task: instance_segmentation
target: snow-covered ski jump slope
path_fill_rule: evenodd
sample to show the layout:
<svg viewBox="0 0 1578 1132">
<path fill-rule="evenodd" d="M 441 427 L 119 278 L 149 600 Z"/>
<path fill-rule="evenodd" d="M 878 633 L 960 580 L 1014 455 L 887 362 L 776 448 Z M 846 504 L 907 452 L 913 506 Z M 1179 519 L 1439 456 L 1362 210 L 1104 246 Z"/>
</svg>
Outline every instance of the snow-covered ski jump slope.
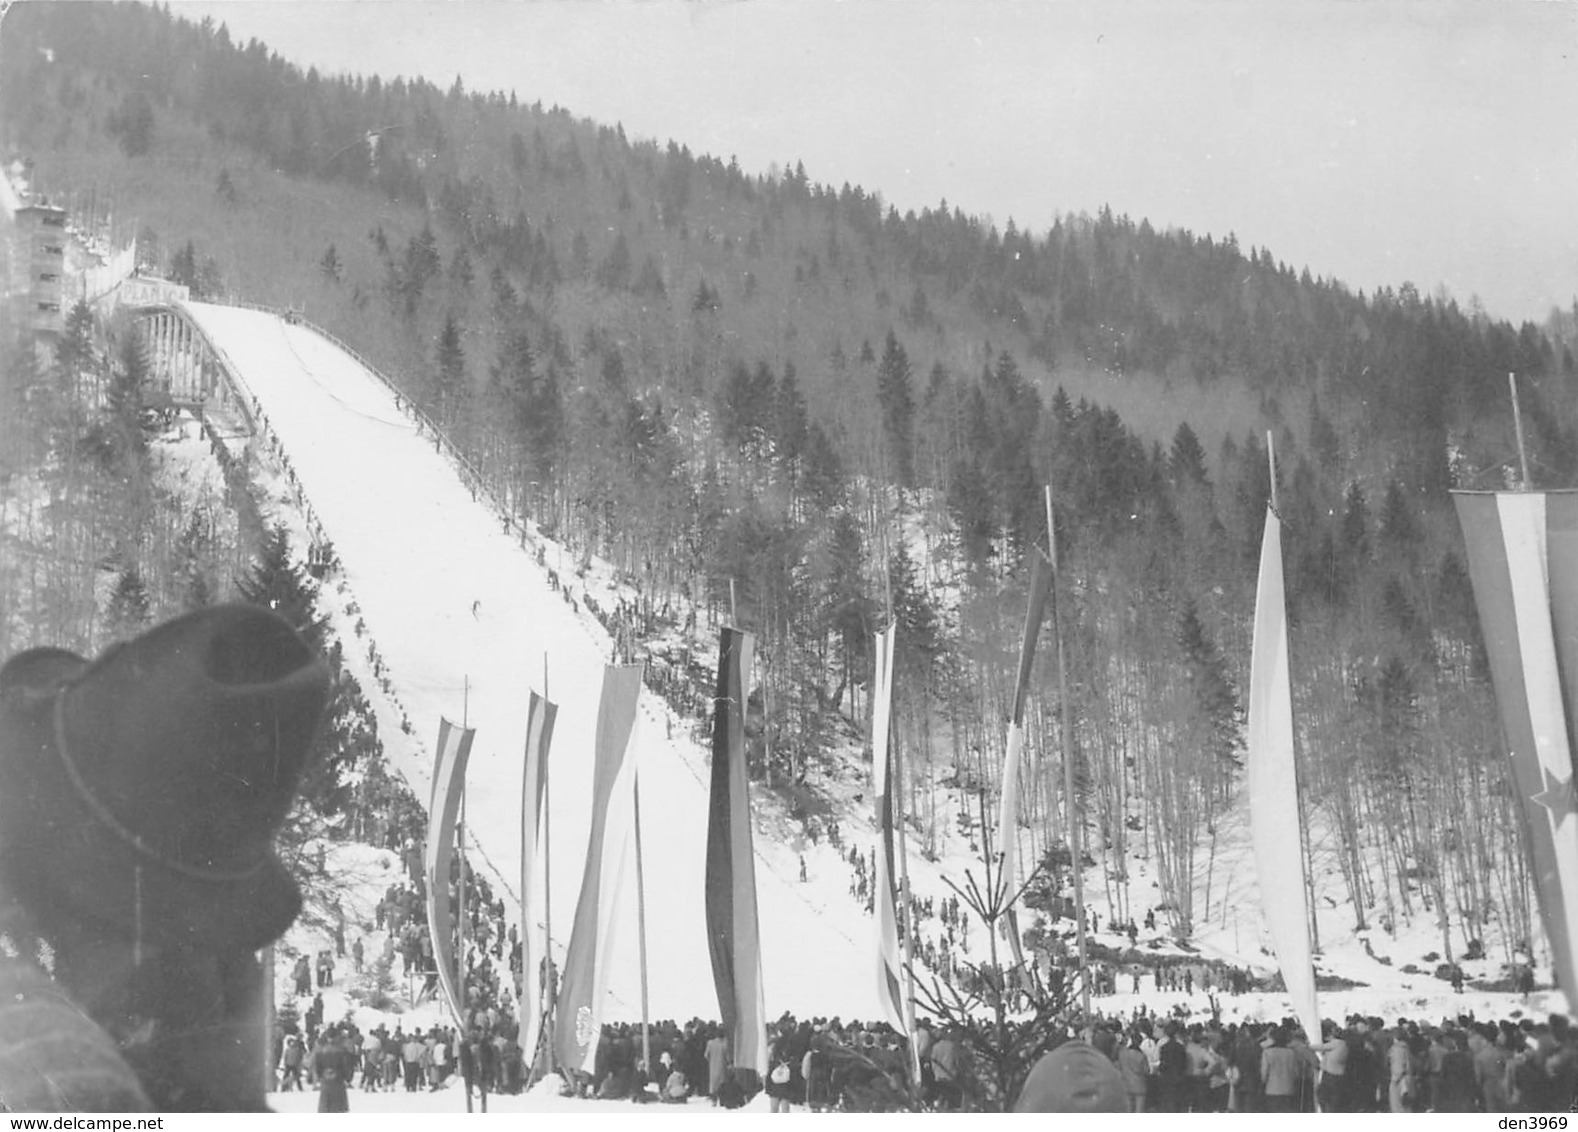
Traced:
<svg viewBox="0 0 1578 1132">
<path fill-rule="evenodd" d="M 568 937 L 586 851 L 595 711 L 610 640 L 595 620 L 568 607 L 515 529 L 508 533 L 485 497 L 479 500 L 377 376 L 314 330 L 263 311 L 192 303 L 184 308 L 226 358 L 244 397 L 255 398 L 343 565 L 345 580 L 417 734 L 382 728 L 386 751 L 425 799 L 440 716 L 477 728 L 468 776 L 467 835 L 497 867 L 511 892 L 518 890 L 521 788 L 528 688 L 542 691 L 546 658 L 549 697 L 560 705 L 551 754 L 552 920 L 558 958 Z M 704 919 L 704 856 L 707 822 L 707 754 L 692 741 L 684 725 L 657 696 L 644 690 L 631 751 L 638 760 L 646 890 L 651 1017 L 717 1018 Z M 757 869 L 767 1012 L 877 1018 L 874 928 L 832 869 L 822 883 L 801 884 L 792 852 L 757 837 Z M 627 886 L 606 1018 L 640 1017 L 634 884 Z"/>
</svg>

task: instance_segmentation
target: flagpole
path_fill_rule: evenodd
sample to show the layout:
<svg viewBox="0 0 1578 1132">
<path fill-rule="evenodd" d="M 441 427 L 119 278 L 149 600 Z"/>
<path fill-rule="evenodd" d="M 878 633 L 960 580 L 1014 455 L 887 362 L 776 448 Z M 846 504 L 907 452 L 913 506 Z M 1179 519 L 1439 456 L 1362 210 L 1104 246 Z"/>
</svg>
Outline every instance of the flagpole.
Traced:
<svg viewBox="0 0 1578 1132">
<path fill-rule="evenodd" d="M 892 798 L 893 818 L 898 840 L 901 908 L 897 918 L 902 937 L 906 991 L 904 1005 L 905 1038 L 910 1055 L 911 1079 L 917 1089 L 922 1081 L 918 1049 L 915 1040 L 915 988 L 910 907 L 911 903 L 907 863 L 903 775 L 902 762 L 897 753 L 898 745 L 890 731 L 889 748 L 892 753 L 890 792 Z M 891 589 L 891 573 L 887 559 L 886 523 L 882 525 L 884 558 L 884 582 L 890 629 L 894 626 L 895 614 Z M 874 752 L 874 756 L 887 758 L 888 752 Z M 897 638 L 895 633 L 893 638 L 895 654 Z"/>
<path fill-rule="evenodd" d="M 1302 784 L 1298 770 L 1297 747 L 1297 733 L 1295 728 L 1293 771 L 1299 831 L 1300 854 L 1306 898 L 1307 909 L 1306 926 L 1312 952 L 1319 952 L 1319 935 L 1316 896 L 1313 873 L 1311 866 L 1308 834 L 1302 799 Z M 1271 509 L 1280 523 L 1280 512 L 1273 431 L 1267 430 L 1267 446 Z M 1288 648 L 1291 655 L 1291 641 Z"/>
<path fill-rule="evenodd" d="M 650 1079 L 651 1071 L 648 996 L 648 971 L 645 902 L 639 795 L 639 768 L 633 768 L 634 833 L 638 906 L 638 926 L 642 1027 L 642 1055 L 645 1072 Z"/>
<path fill-rule="evenodd" d="M 542 1027 L 547 1043 L 547 1072 L 554 1073 L 556 1055 L 554 1039 L 555 1011 L 554 962 L 552 957 L 551 906 L 551 777 L 548 761 L 543 758 L 541 768 L 543 778 L 542 849 L 544 864 L 544 944 L 541 975 L 542 997 L 538 1007 L 542 1018 Z M 546 705 L 549 696 L 548 677 L 548 659 L 545 651 L 543 659 L 544 690 L 543 697 Z M 530 977 L 530 972 L 523 971 L 523 986 Z M 536 1050 L 529 1055 L 535 1059 Z M 525 949 L 523 938 L 523 957 Z"/>
<path fill-rule="evenodd" d="M 1051 487 L 1047 483 L 1044 493 L 1047 514 L 1050 557 L 1053 575 L 1052 624 L 1057 660 L 1060 713 L 1060 737 L 1064 758 L 1064 782 L 1066 805 L 1067 840 L 1070 853 L 1076 916 L 1076 937 L 1081 991 L 1082 1025 L 1088 1026 L 1090 1019 L 1090 993 L 1087 963 L 1086 915 L 1083 890 L 1081 834 L 1074 768 L 1074 754 L 1071 740 L 1070 713 L 1066 676 L 1066 665 L 1058 590 L 1059 570 Z"/>
<path fill-rule="evenodd" d="M 274 946 L 271 942 L 263 948 L 261 955 L 261 965 L 264 982 L 263 1048 L 264 1052 L 263 1076 L 265 1092 L 273 1092 L 276 1086 L 273 1034 L 277 1008 L 275 978 L 275 957 Z"/>
<path fill-rule="evenodd" d="M 458 938 L 456 963 L 460 1018 L 460 1040 L 466 1040 L 465 1021 L 467 998 L 465 971 L 467 928 L 469 916 L 467 896 L 467 862 L 465 848 L 466 784 L 463 776 L 460 786 L 459 818 L 456 831 L 459 855 L 459 866 L 457 898 L 459 906 Z M 469 675 L 464 680 L 462 734 L 467 729 L 469 713 Z M 466 1103 L 468 1112 L 472 1111 L 471 1091 L 467 1090 Z"/>
<path fill-rule="evenodd" d="M 467 785 L 463 781 L 461 785 L 460 812 L 457 824 L 457 839 L 459 854 L 459 886 L 458 891 L 459 921 L 457 957 L 457 967 L 461 1017 L 460 1022 L 464 1024 L 467 1001 L 465 973 L 465 952 L 469 914 L 466 896 L 467 876 L 467 863 L 464 842 Z"/>
<path fill-rule="evenodd" d="M 911 1055 L 912 1080 L 919 1084 L 921 1077 L 918 1049 L 915 1042 L 915 988 L 911 917 L 911 899 L 907 866 L 902 760 L 897 753 L 897 744 L 890 741 L 890 746 L 893 750 L 893 784 L 895 819 L 898 832 L 900 879 L 902 906 L 900 925 L 903 932 L 903 944 L 906 985 L 905 1009 L 906 1039 Z"/>
</svg>

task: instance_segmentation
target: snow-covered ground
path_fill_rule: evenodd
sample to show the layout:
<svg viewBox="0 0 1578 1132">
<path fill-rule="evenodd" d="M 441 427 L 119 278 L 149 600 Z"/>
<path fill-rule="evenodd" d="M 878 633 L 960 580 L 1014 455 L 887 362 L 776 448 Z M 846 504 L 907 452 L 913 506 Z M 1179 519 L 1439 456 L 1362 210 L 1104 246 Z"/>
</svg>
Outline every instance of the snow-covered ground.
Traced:
<svg viewBox="0 0 1578 1132">
<path fill-rule="evenodd" d="M 584 605 L 549 587 L 547 569 L 569 559 L 534 531 L 507 530 L 486 499 L 475 499 L 451 463 L 375 376 L 312 330 L 257 311 L 190 303 L 186 309 L 224 354 L 286 456 L 290 474 L 277 481 L 275 505 L 299 525 L 307 513 L 330 537 L 345 569 L 328 596 L 348 653 L 373 642 L 394 688 L 387 696 L 364 678 L 389 758 L 424 797 L 440 715 L 478 728 L 469 775 L 468 836 L 496 888 L 516 904 L 526 689 L 545 690 L 560 706 L 552 757 L 553 948 L 561 959 L 586 849 L 594 715 L 603 667 L 613 643 Z M 652 1019 L 718 1016 L 706 946 L 703 901 L 708 755 L 693 738 L 690 723 L 645 691 L 632 749 L 640 765 Z M 849 892 L 851 868 L 827 842 L 780 837 L 784 826 L 763 806 L 755 838 L 767 1013 L 876 1018 L 874 923 Z M 1434 1018 L 1468 1012 L 1488 1018 L 1566 1009 L 1558 992 L 1518 997 L 1472 990 L 1459 997 L 1431 974 L 1441 938 L 1431 915 L 1360 940 L 1337 876 L 1317 877 L 1323 972 L 1365 985 L 1321 995 L 1323 1015 Z M 1208 903 L 1197 893 L 1195 955 L 1268 972 L 1275 966 L 1266 947 L 1242 813 L 1221 823 Z M 944 831 L 936 861 L 925 861 L 912 840 L 909 857 L 916 894 L 942 899 L 975 861 L 966 835 Z M 633 1021 L 641 1015 L 633 905 L 617 951 L 606 1018 Z M 1094 1004 L 1108 1013 L 1210 1009 L 1205 994 L 1158 991 L 1148 976 L 1136 995 L 1126 973 L 1116 994 Z M 349 901 L 376 955 L 371 909 L 397 865 L 364 855 L 345 859 L 345 875 L 364 877 L 366 893 Z M 1226 1017 L 1280 1017 L 1291 1012 L 1285 996 L 1256 994 L 1218 1000 Z M 458 1091 L 422 1096 L 352 1097 L 359 1108 L 464 1107 Z M 1163 898 L 1139 854 L 1127 861 L 1136 920 Z M 353 1012 L 363 1027 L 394 1018 L 354 1006 L 345 979 L 325 996 L 331 1021 Z M 868 807 L 842 811 L 844 841 L 869 851 L 876 841 Z M 1109 947 L 1127 946 L 1127 939 L 1108 930 L 1099 869 L 1090 871 L 1086 887 L 1104 928 L 1092 938 Z M 577 599 L 609 580 L 606 568 L 596 564 L 585 580 L 560 573 Z M 1462 964 L 1471 980 L 1500 976 L 1501 956 L 1493 946 L 1490 959 Z M 540 1095 L 498 1100 L 500 1111 L 571 1103 Z M 301 927 L 286 944 L 309 953 L 329 943 Z M 1157 931 L 1141 933 L 1140 949 L 1179 954 Z M 430 1004 L 400 1016 L 408 1026 L 441 1020 Z M 974 959 L 984 943 L 977 927 L 970 939 Z M 279 1099 L 282 1109 L 308 1104 L 292 1095 Z M 350 628 L 360 619 L 367 635 L 359 640 Z"/>
<path fill-rule="evenodd" d="M 343 562 L 345 600 L 355 602 L 415 731 L 403 736 L 397 717 L 379 724 L 391 761 L 425 798 L 440 716 L 477 728 L 468 777 L 467 832 L 513 896 L 518 893 L 521 787 L 527 689 L 545 690 L 559 706 L 551 760 L 554 947 L 561 949 L 570 924 L 586 849 L 595 708 L 612 642 L 593 616 L 551 588 L 535 551 L 465 486 L 453 466 L 373 375 L 315 332 L 263 312 L 193 303 L 186 309 L 223 352 L 282 445 L 303 495 Z M 707 754 L 690 737 L 689 721 L 676 717 L 658 697 L 644 692 L 632 748 L 638 758 L 647 898 L 651 1016 L 681 1019 L 718 1016 L 705 938 L 703 888 L 707 809 Z M 878 1014 L 872 921 L 848 894 L 849 870 L 831 852 L 807 853 L 807 880 L 801 883 L 795 851 L 759 835 L 757 867 L 767 1011 L 869 1017 Z M 638 1018 L 640 1004 L 634 906 L 615 956 L 610 1017 Z M 917 890 L 943 889 L 932 875 Z"/>
</svg>

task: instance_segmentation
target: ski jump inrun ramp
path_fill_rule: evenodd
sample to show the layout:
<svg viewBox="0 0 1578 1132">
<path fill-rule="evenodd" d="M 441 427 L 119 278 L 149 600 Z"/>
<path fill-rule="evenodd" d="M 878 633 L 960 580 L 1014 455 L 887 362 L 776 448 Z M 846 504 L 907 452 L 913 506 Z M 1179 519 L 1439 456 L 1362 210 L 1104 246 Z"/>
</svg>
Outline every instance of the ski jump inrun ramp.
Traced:
<svg viewBox="0 0 1578 1132">
<path fill-rule="evenodd" d="M 380 716 L 386 753 L 421 798 L 428 792 L 440 716 L 477 728 L 468 777 L 467 832 L 512 891 L 519 887 L 521 785 L 528 689 L 544 690 L 560 706 L 550 759 L 554 953 L 561 961 L 585 859 L 596 704 L 611 643 L 599 623 L 565 603 L 513 523 L 508 530 L 485 496 L 475 496 L 454 464 L 376 374 L 313 328 L 255 309 L 188 303 L 179 308 L 215 346 L 240 394 L 281 445 L 303 494 L 339 556 L 347 585 L 416 733 L 409 736 Z M 707 823 L 707 757 L 657 695 L 644 691 L 631 751 L 638 760 L 646 885 L 651 1018 L 717 1018 L 704 919 L 704 857 Z M 801 884 L 795 853 L 757 834 L 757 871 L 767 1013 L 878 1018 L 875 928 L 846 890 L 849 872 L 830 867 Z M 629 887 L 605 1018 L 640 1018 L 634 886 Z M 817 862 L 837 860 L 826 848 Z"/>
</svg>

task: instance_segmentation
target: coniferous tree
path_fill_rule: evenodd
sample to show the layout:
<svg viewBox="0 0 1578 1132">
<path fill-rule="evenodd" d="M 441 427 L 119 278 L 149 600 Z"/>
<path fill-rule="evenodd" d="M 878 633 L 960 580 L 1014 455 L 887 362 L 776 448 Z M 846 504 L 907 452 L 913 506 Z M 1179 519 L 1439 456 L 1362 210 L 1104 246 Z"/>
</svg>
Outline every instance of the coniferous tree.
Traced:
<svg viewBox="0 0 1578 1132">
<path fill-rule="evenodd" d="M 74 410 L 79 407 L 86 383 L 96 368 L 97 362 L 93 344 L 95 325 L 92 309 L 85 301 L 79 300 L 72 308 L 65 319 L 63 332 L 56 345 L 54 363 L 61 396 L 70 400 Z"/>
<path fill-rule="evenodd" d="M 813 507 L 823 512 L 831 512 L 844 500 L 847 488 L 843 466 L 837 451 L 826 431 L 818 421 L 809 426 L 801 483 Z"/>
<path fill-rule="evenodd" d="M 1191 481 L 1209 487 L 1209 478 L 1205 463 L 1205 454 L 1196 434 L 1187 422 L 1181 422 L 1174 434 L 1169 461 L 1169 472 L 1176 482 Z"/>
<path fill-rule="evenodd" d="M 273 525 L 267 532 L 251 572 L 235 584 L 240 599 L 272 610 L 294 629 L 309 647 L 329 657 L 336 679 L 325 721 L 306 757 L 300 796 L 318 814 L 329 817 L 341 811 L 350 799 L 345 776 L 352 769 L 355 752 L 345 747 L 343 737 L 351 725 L 347 717 L 353 712 L 340 671 L 338 641 L 330 647 L 328 618 L 317 611 L 318 583 L 293 559 L 288 530 L 282 525 Z"/>
<path fill-rule="evenodd" d="M 774 423 L 774 377 L 764 361 L 753 369 L 738 361 L 732 365 L 721 390 L 718 405 L 718 422 L 723 438 L 734 444 L 742 451 L 760 451 Z"/>
<path fill-rule="evenodd" d="M 832 633 L 839 646 L 838 682 L 829 696 L 830 705 L 836 710 L 846 689 L 853 683 L 862 680 L 869 666 L 870 643 L 878 618 L 877 605 L 869 594 L 865 571 L 865 560 L 859 524 L 847 510 L 841 509 L 833 515 L 829 532 L 821 599 L 823 631 Z"/>
<path fill-rule="evenodd" d="M 1379 522 L 1379 534 L 1382 542 L 1392 547 L 1405 550 L 1414 547 L 1420 536 L 1419 524 L 1409 504 L 1401 486 L 1396 480 L 1391 480 L 1388 485 Z"/>
<path fill-rule="evenodd" d="M 111 114 L 108 123 L 108 131 L 118 138 L 123 151 L 128 157 L 139 157 L 147 154 L 153 148 L 155 121 L 153 106 L 145 92 L 138 90 L 127 94 L 117 110 Z"/>
<path fill-rule="evenodd" d="M 212 256 L 204 256 L 198 266 L 195 285 L 192 292 L 192 297 L 201 301 L 210 301 L 220 299 L 224 296 L 225 290 L 222 272 L 218 263 Z"/>
<path fill-rule="evenodd" d="M 151 599 L 147 588 L 135 564 L 126 567 L 119 575 L 105 612 L 106 629 L 112 640 L 129 640 L 148 627 L 151 619 Z"/>
<path fill-rule="evenodd" d="M 901 541 L 893 549 L 889 557 L 888 583 L 892 600 L 891 616 L 898 626 L 897 667 L 907 672 L 911 679 L 901 682 L 911 687 L 925 687 L 934 665 L 942 656 L 944 645 L 942 624 L 935 605 L 926 591 L 913 559 L 905 545 Z M 896 676 L 896 684 L 902 681 Z"/>
<path fill-rule="evenodd" d="M 1187 675 L 1199 716 L 1199 727 L 1192 728 L 1203 748 L 1207 766 L 1220 772 L 1225 768 L 1235 768 L 1241 765 L 1243 748 L 1242 729 L 1243 716 L 1236 691 L 1228 674 L 1226 659 L 1204 630 L 1194 600 L 1186 600 L 1179 622 L 1178 643 L 1184 657 Z"/>
<path fill-rule="evenodd" d="M 184 285 L 195 295 L 199 289 L 197 256 L 194 243 L 190 239 L 172 255 L 168 273 L 171 281 Z"/>
<path fill-rule="evenodd" d="M 795 367 L 792 362 L 786 364 L 773 395 L 773 407 L 772 434 L 775 460 L 791 479 L 791 487 L 798 473 L 800 461 L 807 445 L 809 428 L 805 400 L 798 383 Z"/>
<path fill-rule="evenodd" d="M 268 528 L 251 572 L 236 582 L 237 593 L 241 600 L 270 609 L 291 625 L 310 647 L 323 651 L 328 635 L 328 619 L 317 610 L 318 585 L 292 556 L 289 532 L 284 525 L 278 524 Z"/>
<path fill-rule="evenodd" d="M 215 599 L 215 588 L 211 558 L 213 541 L 207 515 L 201 508 L 193 512 L 181 534 L 176 550 L 177 557 L 172 570 L 178 590 L 177 601 L 179 608 L 185 611 L 200 609 L 212 604 Z"/>
<path fill-rule="evenodd" d="M 441 425 L 448 428 L 462 421 L 470 390 L 460 327 L 452 312 L 447 316 L 439 337 L 435 361 L 437 366 L 436 415 Z"/>
<path fill-rule="evenodd" d="M 886 339 L 882 359 L 877 371 L 877 394 L 890 461 L 890 473 L 900 487 L 914 487 L 913 432 L 915 406 L 911 386 L 911 369 L 907 355 L 890 329 Z"/>
</svg>

